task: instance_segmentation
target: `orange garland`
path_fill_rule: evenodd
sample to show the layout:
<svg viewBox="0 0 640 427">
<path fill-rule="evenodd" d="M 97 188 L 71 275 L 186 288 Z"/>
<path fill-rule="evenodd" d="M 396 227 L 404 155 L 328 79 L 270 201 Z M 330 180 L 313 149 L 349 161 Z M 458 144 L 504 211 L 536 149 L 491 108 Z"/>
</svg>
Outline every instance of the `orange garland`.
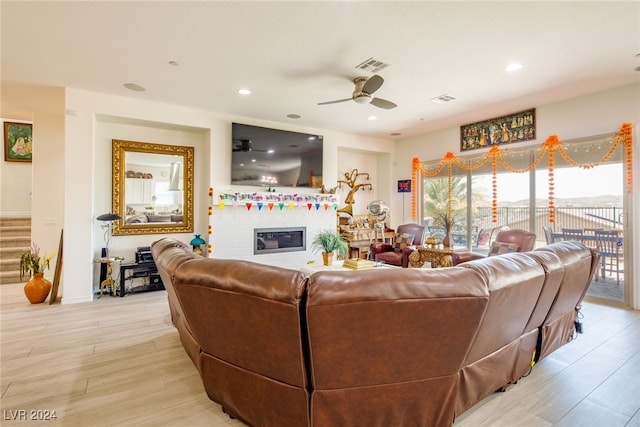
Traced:
<svg viewBox="0 0 640 427">
<path fill-rule="evenodd" d="M 555 160 L 554 156 L 554 152 L 557 148 L 561 148 L 560 141 L 556 135 L 552 135 L 544 142 L 542 152 L 548 151 L 548 199 L 549 219 L 549 223 L 555 223 L 555 213 L 554 192 L 555 188 L 554 175 L 554 164 Z"/>
<path fill-rule="evenodd" d="M 453 152 L 447 152 L 443 158 L 433 170 L 427 171 L 417 157 L 412 159 L 412 198 L 411 217 L 415 221 L 417 217 L 416 188 L 415 184 L 418 178 L 418 173 L 428 177 L 433 177 L 439 175 L 446 164 L 448 168 L 449 199 L 448 204 L 450 210 L 451 200 L 451 169 L 453 164 L 467 171 L 477 169 L 485 165 L 487 161 L 491 158 L 492 174 L 492 222 L 497 223 L 497 165 L 498 161 L 507 171 L 514 173 L 522 173 L 534 170 L 541 161 L 545 154 L 548 156 L 548 193 L 549 223 L 555 223 L 555 205 L 554 201 L 555 189 L 555 177 L 554 172 L 556 151 L 571 166 L 587 169 L 593 168 L 601 162 L 607 161 L 613 154 L 619 145 L 624 145 L 624 157 L 627 192 L 632 192 L 633 184 L 633 152 L 632 129 L 631 123 L 623 123 L 610 149 L 597 163 L 580 164 L 572 159 L 564 149 L 557 135 L 550 135 L 543 144 L 540 153 L 526 168 L 518 170 L 509 165 L 503 157 L 503 152 L 498 146 L 494 146 L 481 158 L 476 163 L 465 165 Z"/>
<path fill-rule="evenodd" d="M 493 146 L 490 151 L 491 155 L 492 177 L 492 205 L 491 209 L 492 217 L 492 222 L 497 224 L 497 197 L 498 193 L 497 188 L 497 155 L 499 152 L 498 146 Z"/>
<path fill-rule="evenodd" d="M 632 127 L 631 123 L 624 123 L 619 131 L 616 135 L 618 139 L 623 139 L 624 149 L 625 149 L 624 156 L 625 163 L 626 177 L 627 192 L 632 192 L 633 184 L 633 160 L 632 153 L 633 155 L 632 131 Z"/>
<path fill-rule="evenodd" d="M 415 222 L 417 219 L 417 215 L 416 187 L 418 171 L 419 160 L 416 156 L 412 160 L 411 186 L 411 219 Z"/>
</svg>

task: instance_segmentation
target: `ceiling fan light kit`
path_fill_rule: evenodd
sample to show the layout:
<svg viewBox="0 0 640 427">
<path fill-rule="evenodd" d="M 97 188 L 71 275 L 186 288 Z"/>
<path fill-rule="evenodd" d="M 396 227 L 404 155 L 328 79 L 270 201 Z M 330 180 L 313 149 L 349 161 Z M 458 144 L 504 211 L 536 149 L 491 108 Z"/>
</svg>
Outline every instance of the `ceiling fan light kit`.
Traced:
<svg viewBox="0 0 640 427">
<path fill-rule="evenodd" d="M 354 101 L 359 104 L 366 104 L 371 103 L 372 99 L 371 95 L 364 93 L 360 93 L 353 97 Z"/>
</svg>

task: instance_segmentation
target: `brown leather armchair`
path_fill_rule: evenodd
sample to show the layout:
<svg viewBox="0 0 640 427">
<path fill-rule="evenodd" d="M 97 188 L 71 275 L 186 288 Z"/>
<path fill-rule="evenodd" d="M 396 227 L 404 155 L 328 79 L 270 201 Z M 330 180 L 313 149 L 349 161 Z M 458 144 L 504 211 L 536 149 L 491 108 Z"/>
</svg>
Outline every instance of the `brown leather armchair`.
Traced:
<svg viewBox="0 0 640 427">
<path fill-rule="evenodd" d="M 496 235 L 495 242 L 517 244 L 516 252 L 527 252 L 534 249 L 536 238 L 535 234 L 522 229 L 511 229 L 507 230 L 502 230 Z M 477 259 L 485 258 L 487 255 L 480 253 L 466 251 L 464 252 L 455 252 L 452 256 L 452 265 L 456 265 L 465 262 Z"/>
<path fill-rule="evenodd" d="M 372 243 L 370 247 L 371 260 L 382 261 L 388 264 L 407 268 L 409 263 L 408 260 L 410 253 L 416 250 L 416 246 L 422 245 L 426 237 L 426 230 L 424 226 L 412 223 L 398 226 L 395 234 L 398 235 L 406 233 L 414 236 L 412 244 L 404 247 L 402 250 L 395 251 L 395 243 L 389 244 L 380 242 Z"/>
</svg>

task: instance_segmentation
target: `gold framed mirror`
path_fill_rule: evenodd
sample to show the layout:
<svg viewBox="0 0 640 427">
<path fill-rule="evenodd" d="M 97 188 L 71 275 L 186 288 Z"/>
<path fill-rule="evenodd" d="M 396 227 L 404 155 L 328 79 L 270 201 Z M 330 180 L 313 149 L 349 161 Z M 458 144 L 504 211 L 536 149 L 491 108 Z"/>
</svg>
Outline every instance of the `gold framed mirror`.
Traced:
<svg viewBox="0 0 640 427">
<path fill-rule="evenodd" d="M 121 218 L 114 222 L 113 235 L 127 235 L 173 233 L 193 233 L 193 183 L 194 147 L 189 147 L 120 140 L 113 139 L 112 144 L 112 175 L 113 195 L 112 208 Z"/>
</svg>

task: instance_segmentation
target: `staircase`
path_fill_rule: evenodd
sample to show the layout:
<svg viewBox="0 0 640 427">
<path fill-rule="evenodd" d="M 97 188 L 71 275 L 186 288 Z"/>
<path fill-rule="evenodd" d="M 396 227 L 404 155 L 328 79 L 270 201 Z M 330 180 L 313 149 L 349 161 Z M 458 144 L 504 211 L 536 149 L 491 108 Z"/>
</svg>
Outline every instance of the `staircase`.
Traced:
<svg viewBox="0 0 640 427">
<path fill-rule="evenodd" d="M 0 285 L 12 283 L 20 283 L 20 258 L 21 254 L 28 250 L 31 243 L 31 218 L 22 216 L 12 216 L 10 217 L 0 217 Z M 26 276 L 22 282 L 26 282 L 29 279 Z"/>
</svg>

